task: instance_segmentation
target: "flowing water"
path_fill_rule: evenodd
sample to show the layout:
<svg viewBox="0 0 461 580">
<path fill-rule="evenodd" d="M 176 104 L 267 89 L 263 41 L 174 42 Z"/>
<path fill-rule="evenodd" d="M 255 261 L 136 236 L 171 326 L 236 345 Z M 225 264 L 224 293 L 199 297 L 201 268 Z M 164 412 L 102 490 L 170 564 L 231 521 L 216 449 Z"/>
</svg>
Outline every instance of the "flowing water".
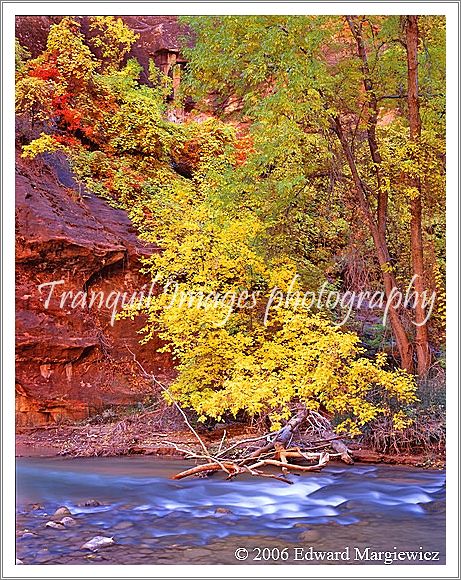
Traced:
<svg viewBox="0 0 461 580">
<path fill-rule="evenodd" d="M 182 461 L 141 457 L 75 459 L 37 458 L 17 458 L 17 556 L 26 564 L 259 564 L 269 563 L 290 564 L 384 564 L 443 564 L 445 560 L 445 473 L 440 471 L 391 466 L 329 466 L 321 472 L 290 476 L 294 484 L 246 476 L 229 481 L 218 475 L 206 479 L 197 477 L 178 481 L 170 480 L 171 475 L 190 465 Z M 62 529 L 53 529 L 45 526 L 59 506 L 67 506 L 74 520 L 73 525 Z M 114 545 L 92 552 L 80 547 L 94 536 L 114 537 Z"/>
</svg>

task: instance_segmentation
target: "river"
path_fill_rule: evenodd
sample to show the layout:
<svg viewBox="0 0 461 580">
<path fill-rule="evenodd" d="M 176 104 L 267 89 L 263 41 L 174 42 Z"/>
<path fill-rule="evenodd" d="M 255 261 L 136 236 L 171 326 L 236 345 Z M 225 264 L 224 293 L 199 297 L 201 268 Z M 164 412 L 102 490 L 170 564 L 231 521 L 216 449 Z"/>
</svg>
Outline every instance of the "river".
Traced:
<svg viewBox="0 0 461 580">
<path fill-rule="evenodd" d="M 77 459 L 32 457 L 16 459 L 17 491 L 17 557 L 25 564 L 293 564 L 383 564 L 385 559 L 396 564 L 445 564 L 445 472 L 394 466 L 330 465 L 321 472 L 290 476 L 294 485 L 249 476 L 227 481 L 220 475 L 174 481 L 169 476 L 192 464 L 177 460 L 168 460 L 149 457 L 91 458 Z M 45 526 L 59 506 L 67 506 L 74 520 L 70 527 L 54 529 Z M 115 544 L 94 552 L 81 549 L 82 545 L 95 536 L 113 537 Z"/>
</svg>

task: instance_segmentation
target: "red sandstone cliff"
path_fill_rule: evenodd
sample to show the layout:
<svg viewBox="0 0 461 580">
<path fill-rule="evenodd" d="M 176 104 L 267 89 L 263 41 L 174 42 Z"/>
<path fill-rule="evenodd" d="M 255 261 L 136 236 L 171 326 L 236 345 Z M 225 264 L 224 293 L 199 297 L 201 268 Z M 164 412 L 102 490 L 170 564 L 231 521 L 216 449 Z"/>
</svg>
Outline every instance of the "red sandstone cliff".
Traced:
<svg viewBox="0 0 461 580">
<path fill-rule="evenodd" d="M 16 380 L 18 426 L 34 426 L 66 420 L 80 419 L 108 404 L 131 404 L 145 397 L 150 388 L 141 377 L 126 346 L 136 353 L 138 359 L 149 369 L 164 377 L 171 372 L 172 365 L 168 355 L 156 353 L 160 343 L 153 341 L 143 347 L 139 345 L 139 336 L 136 332 L 142 325 L 142 320 L 111 322 L 112 310 L 104 305 L 98 310 L 98 300 L 91 308 L 78 306 L 73 309 L 70 297 L 61 309 L 60 298 L 64 291 L 87 291 L 87 295 L 102 290 L 107 298 L 111 292 L 127 292 L 128 297 L 150 281 L 137 272 L 140 266 L 139 257 L 159 249 L 144 245 L 138 238 L 125 212 L 113 208 L 105 201 L 87 192 L 80 193 L 63 156 L 51 155 L 41 160 L 17 160 L 16 199 L 16 348 L 17 369 Z M 51 287 L 38 289 L 38 285 L 60 280 L 65 282 L 56 286 L 46 309 L 46 303 Z"/>
</svg>

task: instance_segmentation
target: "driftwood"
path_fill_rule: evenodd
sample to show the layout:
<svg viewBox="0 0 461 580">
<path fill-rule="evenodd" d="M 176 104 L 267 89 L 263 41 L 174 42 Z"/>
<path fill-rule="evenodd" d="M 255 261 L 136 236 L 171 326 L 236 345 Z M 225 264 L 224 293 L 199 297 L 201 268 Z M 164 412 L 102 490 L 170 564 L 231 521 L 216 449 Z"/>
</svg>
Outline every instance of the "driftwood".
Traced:
<svg viewBox="0 0 461 580">
<path fill-rule="evenodd" d="M 240 472 L 240 468 L 236 464 L 229 462 L 218 463 L 216 462 L 212 462 L 210 463 L 202 464 L 190 469 L 184 471 L 172 476 L 172 479 L 177 480 L 194 475 L 205 472 L 209 472 L 220 471 L 225 467 L 230 475 L 234 471 Z"/>
<path fill-rule="evenodd" d="M 207 450 L 206 454 L 198 454 L 194 451 L 181 448 L 188 458 L 205 460 L 207 462 L 174 475 L 173 479 L 177 480 L 200 474 L 205 474 L 209 475 L 216 472 L 223 471 L 227 474 L 227 479 L 231 479 L 241 474 L 248 473 L 255 476 L 272 478 L 287 483 L 293 483 L 286 477 L 291 473 L 317 472 L 322 470 L 328 463 L 332 457 L 337 457 L 349 464 L 353 463 L 346 445 L 329 429 L 325 429 L 329 424 L 326 419 L 318 415 L 311 418 L 309 411 L 303 409 L 298 412 L 283 428 L 274 433 L 243 440 L 231 445 L 227 450 L 222 450 L 224 435 L 220 442 L 216 456 Z M 317 432 L 322 432 L 322 439 L 309 443 L 316 446 L 308 449 L 303 449 L 299 446 L 288 447 L 295 436 L 300 427 L 305 423 L 307 419 L 313 419 Z M 240 459 L 229 458 L 230 451 L 234 451 L 243 444 L 247 445 L 264 439 L 269 441 Z M 268 467 L 281 469 L 282 475 L 266 472 L 261 470 Z M 329 447 L 337 453 L 329 453 L 325 451 L 313 451 L 313 449 Z M 301 465 L 290 461 L 299 460 L 310 463 L 317 462 L 310 465 Z M 202 441 L 202 448 L 206 447 Z"/>
<path fill-rule="evenodd" d="M 210 452 L 202 441 L 202 449 L 206 449 L 206 453 L 200 453 L 177 446 L 190 459 L 205 460 L 206 462 L 174 475 L 173 479 L 178 480 L 188 477 L 201 474 L 210 475 L 221 470 L 227 474 L 227 479 L 231 479 L 247 472 L 253 476 L 272 478 L 288 484 L 292 483 L 287 476 L 291 473 L 317 472 L 322 470 L 328 463 L 332 457 L 337 457 L 349 464 L 353 463 L 346 446 L 330 429 L 326 431 L 327 420 L 320 416 L 313 418 L 317 431 L 322 433 L 322 439 L 309 443 L 316 446 L 308 449 L 303 449 L 299 446 L 288 447 L 300 428 L 310 417 L 309 411 L 303 409 L 298 412 L 283 428 L 274 433 L 239 441 L 222 451 L 225 436 L 223 435 L 216 455 Z M 238 447 L 243 444 L 247 446 L 259 441 L 270 440 L 247 455 L 244 448 L 243 457 L 236 459 L 230 457 L 230 451 L 236 452 Z M 265 472 L 265 468 L 281 469 L 282 475 Z M 337 453 L 330 453 L 323 450 L 317 452 L 312 449 L 329 447 Z M 308 465 L 292 464 L 292 460 L 299 460 L 305 463 L 315 463 Z M 195 430 L 194 435 L 199 436 Z"/>
<path fill-rule="evenodd" d="M 281 429 L 272 433 L 239 441 L 226 449 L 222 450 L 226 436 L 225 430 L 215 455 L 210 451 L 201 437 L 191 424 L 186 414 L 167 387 L 146 371 L 136 358 L 133 352 L 127 347 L 143 374 L 164 391 L 181 414 L 188 428 L 197 440 L 200 446 L 199 452 L 184 445 L 180 447 L 173 442 L 169 442 L 172 446 L 185 455 L 186 458 L 205 461 L 203 463 L 174 475 L 172 479 L 178 480 L 200 474 L 210 474 L 221 471 L 227 474 L 227 479 L 231 479 L 241 474 L 249 473 L 253 476 L 272 478 L 288 484 L 293 483 L 286 477 L 292 472 L 318 472 L 327 465 L 331 457 L 338 457 L 350 465 L 353 461 L 349 454 L 347 446 L 334 434 L 328 420 L 318 413 L 302 407 L 296 413 Z M 316 435 L 319 440 L 315 441 L 309 440 L 308 449 L 302 449 L 302 445 L 290 446 L 295 439 L 300 440 L 299 436 L 301 427 L 307 425 L 305 435 Z M 281 469 L 282 475 L 261 471 L 267 467 Z M 248 449 L 249 445 L 265 440 L 265 444 L 253 450 Z M 301 465 L 288 461 L 293 459 L 315 464 Z M 237 459 L 231 456 L 230 451 L 241 455 Z M 327 446 L 337 453 L 324 451 Z M 237 449 L 245 444 L 247 449 Z"/>
<path fill-rule="evenodd" d="M 248 459 L 249 460 L 259 457 L 262 454 L 273 449 L 276 443 L 284 445 L 288 444 L 292 437 L 294 432 L 305 420 L 308 414 L 308 409 L 301 409 L 294 417 L 290 419 L 284 427 L 277 432 L 274 439 L 262 447 L 253 452 Z"/>
<path fill-rule="evenodd" d="M 304 472 L 311 471 L 319 471 L 328 463 L 330 458 L 328 453 L 322 453 L 320 455 L 318 464 L 310 466 L 305 466 L 290 464 L 286 461 L 281 461 L 270 459 L 261 460 L 261 461 L 255 464 L 250 466 L 250 469 L 257 469 L 266 465 L 270 465 L 280 467 L 286 472 L 289 471 L 300 471 Z"/>
<path fill-rule="evenodd" d="M 316 465 L 306 466 L 291 464 L 286 461 L 270 459 L 265 459 L 248 466 L 226 461 L 221 463 L 213 462 L 202 464 L 174 475 L 171 479 L 178 480 L 194 475 L 205 472 L 209 473 L 224 470 L 228 473 L 229 477 L 234 477 L 239 474 L 248 472 L 252 475 L 256 475 L 260 476 L 273 478 L 288 483 L 293 483 L 282 477 L 272 474 L 265 473 L 260 471 L 260 467 L 270 466 L 281 467 L 283 472 L 296 471 L 304 472 L 313 471 L 320 471 L 329 461 L 329 453 L 319 454 L 319 460 Z"/>
<path fill-rule="evenodd" d="M 349 450 L 345 444 L 341 439 L 331 438 L 330 441 L 330 445 L 340 456 L 341 460 L 347 464 L 353 464 L 354 460 L 349 453 Z M 332 432 L 325 434 L 329 437 L 334 435 Z"/>
<path fill-rule="evenodd" d="M 203 464 L 176 474 L 172 479 L 179 479 L 203 473 L 210 474 L 220 471 L 226 471 L 228 480 L 246 472 L 254 476 L 269 477 L 288 483 L 293 483 L 286 477 L 292 472 L 300 473 L 321 471 L 328 463 L 332 457 L 336 457 L 349 464 L 353 463 L 347 447 L 333 432 L 328 421 L 317 413 L 313 415 L 306 409 L 302 409 L 277 432 L 240 441 L 232 445 L 227 450 L 222 450 L 224 435 L 219 445 L 218 452 L 215 456 L 210 452 L 205 455 L 199 455 L 191 451 L 188 456 L 190 458 L 210 460 Z M 310 429 L 315 428 L 315 433 L 322 433 L 322 438 L 315 442 L 310 441 L 310 445 L 315 446 L 304 450 L 299 446 L 288 447 L 290 443 L 307 419 L 310 424 Z M 269 441 L 239 459 L 229 458 L 230 451 L 234 451 L 243 444 L 247 445 L 264 439 Z M 282 476 L 266 472 L 261 470 L 268 467 L 278 468 L 282 471 Z M 290 461 L 299 460 L 305 463 L 317 462 L 311 465 L 301 465 Z M 313 450 L 329 447 L 337 453 Z"/>
</svg>

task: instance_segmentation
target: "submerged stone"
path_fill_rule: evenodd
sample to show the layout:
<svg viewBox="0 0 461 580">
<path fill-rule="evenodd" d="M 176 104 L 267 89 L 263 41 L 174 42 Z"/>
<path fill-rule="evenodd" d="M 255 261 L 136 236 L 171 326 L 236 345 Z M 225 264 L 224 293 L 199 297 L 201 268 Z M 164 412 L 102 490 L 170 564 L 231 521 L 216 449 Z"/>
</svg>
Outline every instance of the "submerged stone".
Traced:
<svg viewBox="0 0 461 580">
<path fill-rule="evenodd" d="M 133 522 L 127 521 L 121 521 L 114 526 L 114 529 L 119 530 L 120 530 L 126 529 L 134 526 Z"/>
<path fill-rule="evenodd" d="M 88 507 L 97 507 L 103 505 L 98 500 L 92 499 L 90 499 L 78 504 L 79 506 Z"/>
<path fill-rule="evenodd" d="M 215 511 L 216 514 L 231 514 L 233 513 L 230 509 L 222 507 L 217 507 Z"/>
</svg>

